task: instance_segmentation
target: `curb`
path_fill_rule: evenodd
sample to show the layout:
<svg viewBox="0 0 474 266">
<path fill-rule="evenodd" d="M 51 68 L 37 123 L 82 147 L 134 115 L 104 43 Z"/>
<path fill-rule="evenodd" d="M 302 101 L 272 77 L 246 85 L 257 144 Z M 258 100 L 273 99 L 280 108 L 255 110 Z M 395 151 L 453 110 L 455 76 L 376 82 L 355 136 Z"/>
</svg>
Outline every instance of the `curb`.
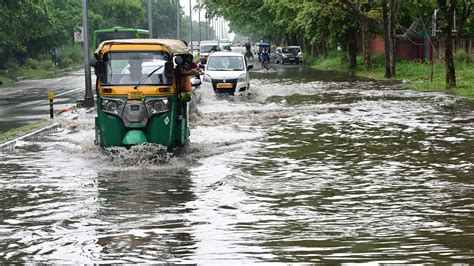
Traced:
<svg viewBox="0 0 474 266">
<path fill-rule="evenodd" d="M 43 136 L 57 131 L 58 127 L 59 129 L 61 124 L 55 123 L 54 124 L 47 126 L 27 134 L 12 140 L 10 140 L 4 143 L 0 144 L 0 152 L 10 152 L 15 150 L 16 143 L 19 141 L 24 140 L 36 140 Z"/>
</svg>

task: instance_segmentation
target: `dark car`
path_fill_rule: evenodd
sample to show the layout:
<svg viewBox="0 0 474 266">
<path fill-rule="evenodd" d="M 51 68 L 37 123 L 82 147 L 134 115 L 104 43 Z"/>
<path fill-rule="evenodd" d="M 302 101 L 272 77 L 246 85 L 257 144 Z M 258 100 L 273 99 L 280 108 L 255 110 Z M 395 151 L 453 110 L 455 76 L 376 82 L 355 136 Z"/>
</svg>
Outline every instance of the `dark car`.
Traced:
<svg viewBox="0 0 474 266">
<path fill-rule="evenodd" d="M 300 64 L 301 62 L 300 58 L 298 54 L 295 50 L 296 49 L 291 49 L 287 47 L 278 47 L 276 51 L 276 57 L 275 61 L 278 65 L 280 63 L 282 64 L 287 63 L 294 64 L 292 63 Z"/>
</svg>

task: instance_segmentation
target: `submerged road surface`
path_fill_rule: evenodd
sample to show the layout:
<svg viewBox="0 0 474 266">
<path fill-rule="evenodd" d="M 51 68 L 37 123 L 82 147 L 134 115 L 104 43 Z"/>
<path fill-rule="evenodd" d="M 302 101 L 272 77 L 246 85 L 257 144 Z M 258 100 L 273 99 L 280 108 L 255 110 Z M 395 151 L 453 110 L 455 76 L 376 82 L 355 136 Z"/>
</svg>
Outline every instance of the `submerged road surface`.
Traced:
<svg viewBox="0 0 474 266">
<path fill-rule="evenodd" d="M 327 72 L 320 72 L 299 66 L 284 66 L 268 73 L 257 71 L 252 73 L 252 94 L 247 97 L 216 98 L 211 91 L 200 91 L 199 113 L 192 115 L 192 142 L 181 156 L 171 157 L 158 147 L 147 145 L 126 150 L 103 151 L 93 145 L 93 115 L 81 111 L 58 118 L 64 130 L 38 141 L 21 143 L 13 154 L 0 154 L 0 263 L 42 262 L 49 263 L 135 263 L 168 262 L 198 263 L 307 262 L 339 263 L 344 262 L 384 262 L 407 263 L 455 262 L 473 263 L 474 259 L 474 124 L 450 123 L 455 118 L 472 115 L 474 105 L 465 99 L 441 94 L 410 91 Z"/>
<path fill-rule="evenodd" d="M 0 87 L 0 133 L 7 131 L 7 130 L 21 126 L 33 121 L 42 119 L 49 118 L 49 101 L 47 97 L 48 90 L 55 93 L 54 110 L 57 111 L 62 108 L 75 106 L 77 99 L 83 99 L 85 94 L 85 84 L 83 71 L 79 71 L 71 73 L 66 76 L 50 79 L 28 80 L 17 83 L 10 87 Z"/>
</svg>

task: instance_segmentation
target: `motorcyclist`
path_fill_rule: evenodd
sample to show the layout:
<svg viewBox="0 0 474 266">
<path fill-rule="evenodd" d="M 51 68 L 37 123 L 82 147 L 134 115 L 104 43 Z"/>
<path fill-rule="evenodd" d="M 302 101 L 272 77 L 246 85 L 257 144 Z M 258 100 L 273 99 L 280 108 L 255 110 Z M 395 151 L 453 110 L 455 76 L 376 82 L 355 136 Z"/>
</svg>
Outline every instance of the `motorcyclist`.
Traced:
<svg viewBox="0 0 474 266">
<path fill-rule="evenodd" d="M 250 42 L 246 42 L 248 43 L 245 43 L 245 47 L 246 51 L 245 52 L 245 56 L 248 60 L 252 60 L 254 59 L 253 55 L 251 51 L 251 46 Z"/>
</svg>

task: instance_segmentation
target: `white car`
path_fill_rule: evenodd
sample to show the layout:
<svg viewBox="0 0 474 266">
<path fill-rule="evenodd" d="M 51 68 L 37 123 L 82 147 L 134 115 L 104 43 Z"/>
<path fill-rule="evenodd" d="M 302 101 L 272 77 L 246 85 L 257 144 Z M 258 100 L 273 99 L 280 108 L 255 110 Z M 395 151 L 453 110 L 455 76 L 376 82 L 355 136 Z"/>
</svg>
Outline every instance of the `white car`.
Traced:
<svg viewBox="0 0 474 266">
<path fill-rule="evenodd" d="M 233 52 L 214 52 L 209 57 L 204 72 L 201 88 L 212 90 L 217 94 L 223 93 L 233 95 L 249 91 L 250 87 L 250 83 L 249 70 L 253 68 L 253 66 L 248 64 L 245 58 L 242 54 Z"/>
<path fill-rule="evenodd" d="M 201 41 L 200 46 L 200 55 L 202 64 L 206 64 L 205 63 L 209 55 L 214 52 L 219 51 L 220 51 L 219 42 L 215 40 L 211 40 L 209 41 Z"/>
<path fill-rule="evenodd" d="M 291 51 L 297 55 L 299 63 L 303 63 L 303 57 L 302 50 L 300 46 L 288 46 L 287 48 L 291 50 Z"/>
</svg>

